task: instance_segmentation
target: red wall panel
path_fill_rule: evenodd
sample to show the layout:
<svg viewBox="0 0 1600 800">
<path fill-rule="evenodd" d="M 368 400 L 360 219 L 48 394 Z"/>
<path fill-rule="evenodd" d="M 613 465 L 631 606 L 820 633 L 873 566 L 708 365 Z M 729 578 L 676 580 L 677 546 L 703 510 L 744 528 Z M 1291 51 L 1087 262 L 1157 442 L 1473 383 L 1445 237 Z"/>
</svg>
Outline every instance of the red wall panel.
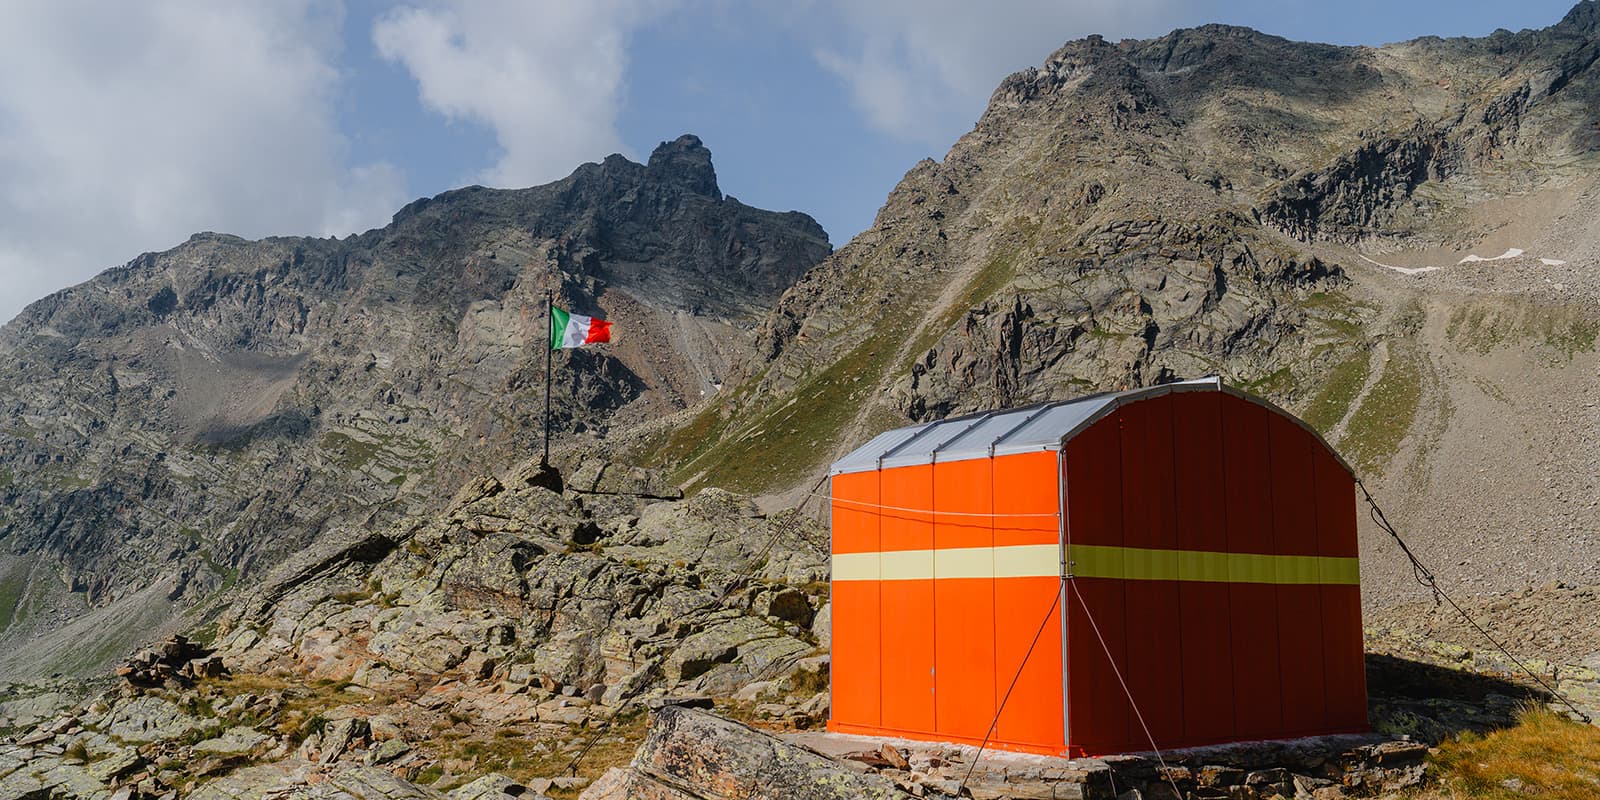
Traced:
<svg viewBox="0 0 1600 800">
<path fill-rule="evenodd" d="M 1327 723 L 1330 728 L 1346 730 L 1364 729 L 1367 723 L 1364 652 L 1359 585 L 1327 585 L 1322 587 L 1323 638 L 1327 707 Z M 1317 513 L 1318 547 L 1322 555 L 1334 557 L 1357 557 L 1356 503 L 1354 479 L 1326 448 L 1315 447 L 1313 464 L 1317 488 Z"/>
<path fill-rule="evenodd" d="M 1067 680 L 1069 700 L 1069 744 L 1078 752 L 1098 754 L 1125 750 L 1134 741 L 1132 712 L 1117 673 L 1126 675 L 1128 660 L 1124 581 L 1093 578 L 1077 578 L 1068 592 L 1068 651 Z"/>
<path fill-rule="evenodd" d="M 1183 689 L 1183 737 L 1189 741 L 1215 741 L 1231 737 L 1234 730 L 1234 694 L 1229 590 L 1226 584 L 1185 580 L 1179 584 L 1181 669 Z M 1228 546 L 1222 446 L 1222 394 L 1209 392 L 1173 394 L 1173 458 L 1180 548 L 1224 553 Z"/>
<path fill-rule="evenodd" d="M 1278 585 L 1277 590 L 1279 641 L 1281 653 L 1284 728 L 1289 732 L 1308 732 L 1320 730 L 1326 725 L 1326 709 L 1321 598 L 1321 587 L 1314 584 Z M 1272 492 L 1274 552 L 1280 555 L 1318 555 L 1316 484 L 1313 469 L 1313 448 L 1321 448 L 1313 437 L 1293 421 L 1277 414 L 1268 414 Z"/>
<path fill-rule="evenodd" d="M 1326 727 L 1326 686 L 1324 676 L 1323 625 L 1321 599 L 1323 586 L 1311 584 L 1301 585 L 1281 585 L 1275 588 L 1278 611 L 1281 680 L 1283 703 L 1283 733 L 1301 735 L 1322 730 Z"/>
<path fill-rule="evenodd" d="M 1134 549 L 1124 556 L 1131 574 L 1149 574 L 1158 556 L 1137 550 L 1170 550 L 1178 547 L 1173 426 L 1173 395 L 1124 405 L 1116 416 L 1121 442 L 1123 546 Z M 1124 675 L 1137 707 L 1129 710 L 1138 715 L 1128 722 L 1136 742 L 1146 741 L 1145 726 L 1157 742 L 1179 740 L 1183 735 L 1183 696 L 1181 680 L 1173 680 L 1174 673 L 1182 664 L 1181 640 L 1171 624 L 1180 617 L 1179 596 L 1176 580 L 1129 580 L 1124 582 L 1127 667 Z"/>
<path fill-rule="evenodd" d="M 1182 582 L 1179 587 L 1180 615 L 1178 634 L 1181 639 L 1182 662 L 1180 670 L 1183 689 L 1183 740 L 1191 742 L 1222 741 L 1234 734 L 1235 703 L 1230 592 L 1228 585 L 1220 583 Z"/>
<path fill-rule="evenodd" d="M 1179 520 L 1180 548 L 1220 552 L 1228 550 L 1228 524 L 1224 494 L 1223 473 L 1222 395 L 1217 393 L 1186 393 L 1173 396 L 1173 457 L 1176 499 L 1176 515 Z"/>
<path fill-rule="evenodd" d="M 1313 468 L 1316 484 L 1317 530 L 1318 550 L 1321 555 L 1335 557 L 1358 557 L 1356 490 L 1353 477 L 1328 450 L 1320 446 L 1314 446 Z"/>
<path fill-rule="evenodd" d="M 1075 578 L 1075 590 L 1067 591 L 1067 672 L 1070 745 L 1091 753 L 1116 751 L 1131 739 L 1130 724 L 1132 711 L 1117 675 L 1127 670 L 1125 581 L 1094 578 Z M 1124 541 L 1122 448 L 1118 420 L 1110 416 L 1078 434 L 1066 446 L 1067 539 L 1073 545 L 1123 546 Z"/>
<path fill-rule="evenodd" d="M 1364 641 L 1362 628 L 1360 590 L 1356 585 L 1322 586 L 1322 600 L 1327 710 L 1327 726 L 1337 731 L 1365 730 L 1367 724 L 1367 700 L 1365 678 Z"/>
<path fill-rule="evenodd" d="M 1274 587 L 1264 584 L 1230 583 L 1229 592 L 1235 699 L 1235 732 L 1242 737 L 1266 737 L 1282 729 L 1282 704 L 1278 617 Z M 1271 554 L 1274 550 L 1268 430 L 1269 410 L 1241 399 L 1225 396 L 1222 400 L 1223 440 L 1223 478 L 1229 552 Z"/>
</svg>

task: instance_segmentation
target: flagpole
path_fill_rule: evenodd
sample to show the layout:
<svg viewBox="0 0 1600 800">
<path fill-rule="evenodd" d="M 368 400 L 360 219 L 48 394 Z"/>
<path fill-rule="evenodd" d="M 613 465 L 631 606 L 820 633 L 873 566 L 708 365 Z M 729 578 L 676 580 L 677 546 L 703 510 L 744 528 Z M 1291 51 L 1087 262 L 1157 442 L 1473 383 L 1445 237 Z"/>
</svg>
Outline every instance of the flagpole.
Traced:
<svg viewBox="0 0 1600 800">
<path fill-rule="evenodd" d="M 545 397 L 543 454 L 541 460 L 541 468 L 549 468 L 549 451 L 551 408 L 551 390 L 553 351 L 553 296 L 551 290 L 546 290 L 547 308 L 547 319 L 545 340 L 544 345 L 546 352 Z"/>
</svg>

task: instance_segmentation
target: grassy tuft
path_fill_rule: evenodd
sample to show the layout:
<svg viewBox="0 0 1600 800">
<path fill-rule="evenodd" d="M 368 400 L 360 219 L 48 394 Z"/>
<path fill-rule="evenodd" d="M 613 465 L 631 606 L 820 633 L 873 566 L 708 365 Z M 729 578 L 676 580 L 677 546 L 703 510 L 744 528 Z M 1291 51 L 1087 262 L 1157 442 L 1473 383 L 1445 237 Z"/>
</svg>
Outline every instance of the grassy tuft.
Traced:
<svg viewBox="0 0 1600 800">
<path fill-rule="evenodd" d="M 1482 735 L 1467 733 L 1441 744 L 1431 761 L 1437 782 L 1417 796 L 1416 800 L 1455 800 L 1459 798 L 1478 798 L 1484 800 L 1521 800 L 1532 796 L 1552 800 L 1590 800 L 1600 796 L 1600 729 L 1576 723 L 1545 708 L 1531 708 L 1520 713 L 1517 725 Z"/>
<path fill-rule="evenodd" d="M 1422 367 L 1417 357 L 1409 354 L 1396 354 L 1391 356 L 1380 378 L 1351 417 L 1346 434 L 1339 444 L 1346 457 L 1363 473 L 1378 473 L 1386 467 L 1410 429 L 1420 404 L 1422 388 Z"/>
<path fill-rule="evenodd" d="M 1333 368 L 1328 374 L 1321 388 L 1306 408 L 1303 418 L 1315 429 L 1325 434 L 1344 418 L 1367 379 L 1369 370 L 1369 355 L 1362 350 Z"/>
</svg>

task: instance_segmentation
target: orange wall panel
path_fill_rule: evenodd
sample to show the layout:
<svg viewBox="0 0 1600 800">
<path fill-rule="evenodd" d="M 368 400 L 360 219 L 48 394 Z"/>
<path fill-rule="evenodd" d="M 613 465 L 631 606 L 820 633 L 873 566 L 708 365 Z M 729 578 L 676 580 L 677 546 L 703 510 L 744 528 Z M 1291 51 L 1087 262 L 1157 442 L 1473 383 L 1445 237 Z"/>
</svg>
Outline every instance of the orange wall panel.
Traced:
<svg viewBox="0 0 1600 800">
<path fill-rule="evenodd" d="M 933 475 L 932 464 L 888 469 L 879 471 L 881 503 L 885 506 L 882 512 L 880 527 L 880 544 L 883 551 L 932 549 L 933 545 L 933 515 L 929 512 L 933 507 Z"/>
<path fill-rule="evenodd" d="M 879 583 L 872 581 L 841 581 L 834 584 L 831 597 L 833 615 L 831 664 L 832 720 L 846 724 L 876 727 L 880 725 L 880 630 Z"/>
<path fill-rule="evenodd" d="M 1063 711 L 1063 679 L 1059 593 L 1061 586 L 1058 578 L 1015 578 L 995 581 L 994 629 L 996 634 L 995 704 L 998 708 L 1014 678 L 1015 685 L 999 716 L 995 736 L 999 740 L 1016 743 L 1037 743 L 1060 747 L 1065 745 Z"/>
<path fill-rule="evenodd" d="M 1058 454 L 1052 450 L 1002 456 L 992 459 L 992 483 L 996 514 L 1030 516 L 1000 516 L 993 520 L 994 541 L 996 546 L 1057 543 L 1060 535 L 1057 514 L 1059 509 Z"/>
<path fill-rule="evenodd" d="M 991 579 L 940 579 L 935 581 L 936 630 L 935 687 L 936 702 L 935 731 L 952 737 L 982 740 L 995 714 L 996 646 L 995 581 Z"/>
<path fill-rule="evenodd" d="M 881 723 L 885 728 L 910 731 L 934 731 L 934 664 L 935 642 L 934 581 L 930 579 L 885 581 L 880 584 L 881 642 Z M 884 551 L 925 550 L 933 548 L 933 483 L 932 465 L 918 465 L 879 471 L 882 503 L 881 546 Z"/>
<path fill-rule="evenodd" d="M 993 519 L 990 515 L 996 511 L 993 503 L 990 459 L 975 459 L 934 464 L 932 472 L 933 484 L 933 508 L 938 512 L 934 519 L 934 547 L 939 549 L 952 548 L 992 547 L 994 543 Z"/>
<path fill-rule="evenodd" d="M 834 583 L 831 597 L 836 623 L 832 630 L 831 657 L 832 718 L 836 721 L 856 725 L 878 726 L 880 720 L 880 628 L 879 583 L 875 581 L 842 581 Z M 879 525 L 879 476 L 877 472 L 836 475 L 832 479 L 832 549 L 834 553 L 878 552 L 880 548 Z"/>
<path fill-rule="evenodd" d="M 995 599 L 993 578 L 947 577 L 939 575 L 936 568 L 934 607 L 935 618 L 935 730 L 950 737 L 983 738 L 994 715 L 995 653 Z M 934 464 L 933 468 L 935 521 L 934 549 L 987 548 L 994 545 L 991 461 L 987 458 Z"/>
<path fill-rule="evenodd" d="M 886 728 L 905 731 L 935 731 L 934 707 L 935 629 L 933 580 L 883 581 L 880 586 L 881 608 L 880 640 L 881 724 Z"/>
<path fill-rule="evenodd" d="M 876 552 L 880 550 L 879 519 L 879 474 L 875 472 L 835 475 L 831 480 L 831 494 L 833 501 L 831 511 L 832 553 Z"/>
</svg>

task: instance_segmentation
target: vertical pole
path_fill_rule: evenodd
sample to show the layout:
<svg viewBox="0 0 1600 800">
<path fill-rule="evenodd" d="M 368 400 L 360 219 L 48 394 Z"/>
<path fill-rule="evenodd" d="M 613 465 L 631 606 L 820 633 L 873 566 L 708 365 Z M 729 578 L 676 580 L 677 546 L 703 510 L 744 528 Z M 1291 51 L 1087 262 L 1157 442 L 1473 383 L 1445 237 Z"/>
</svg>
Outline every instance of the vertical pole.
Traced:
<svg viewBox="0 0 1600 800">
<path fill-rule="evenodd" d="M 553 293 L 548 289 L 546 293 L 547 307 L 547 320 L 545 341 L 546 357 L 545 392 L 544 426 L 543 453 L 541 459 L 541 467 L 547 468 L 549 464 L 549 454 L 551 407 L 551 389 L 554 342 L 553 309 Z"/>
</svg>

